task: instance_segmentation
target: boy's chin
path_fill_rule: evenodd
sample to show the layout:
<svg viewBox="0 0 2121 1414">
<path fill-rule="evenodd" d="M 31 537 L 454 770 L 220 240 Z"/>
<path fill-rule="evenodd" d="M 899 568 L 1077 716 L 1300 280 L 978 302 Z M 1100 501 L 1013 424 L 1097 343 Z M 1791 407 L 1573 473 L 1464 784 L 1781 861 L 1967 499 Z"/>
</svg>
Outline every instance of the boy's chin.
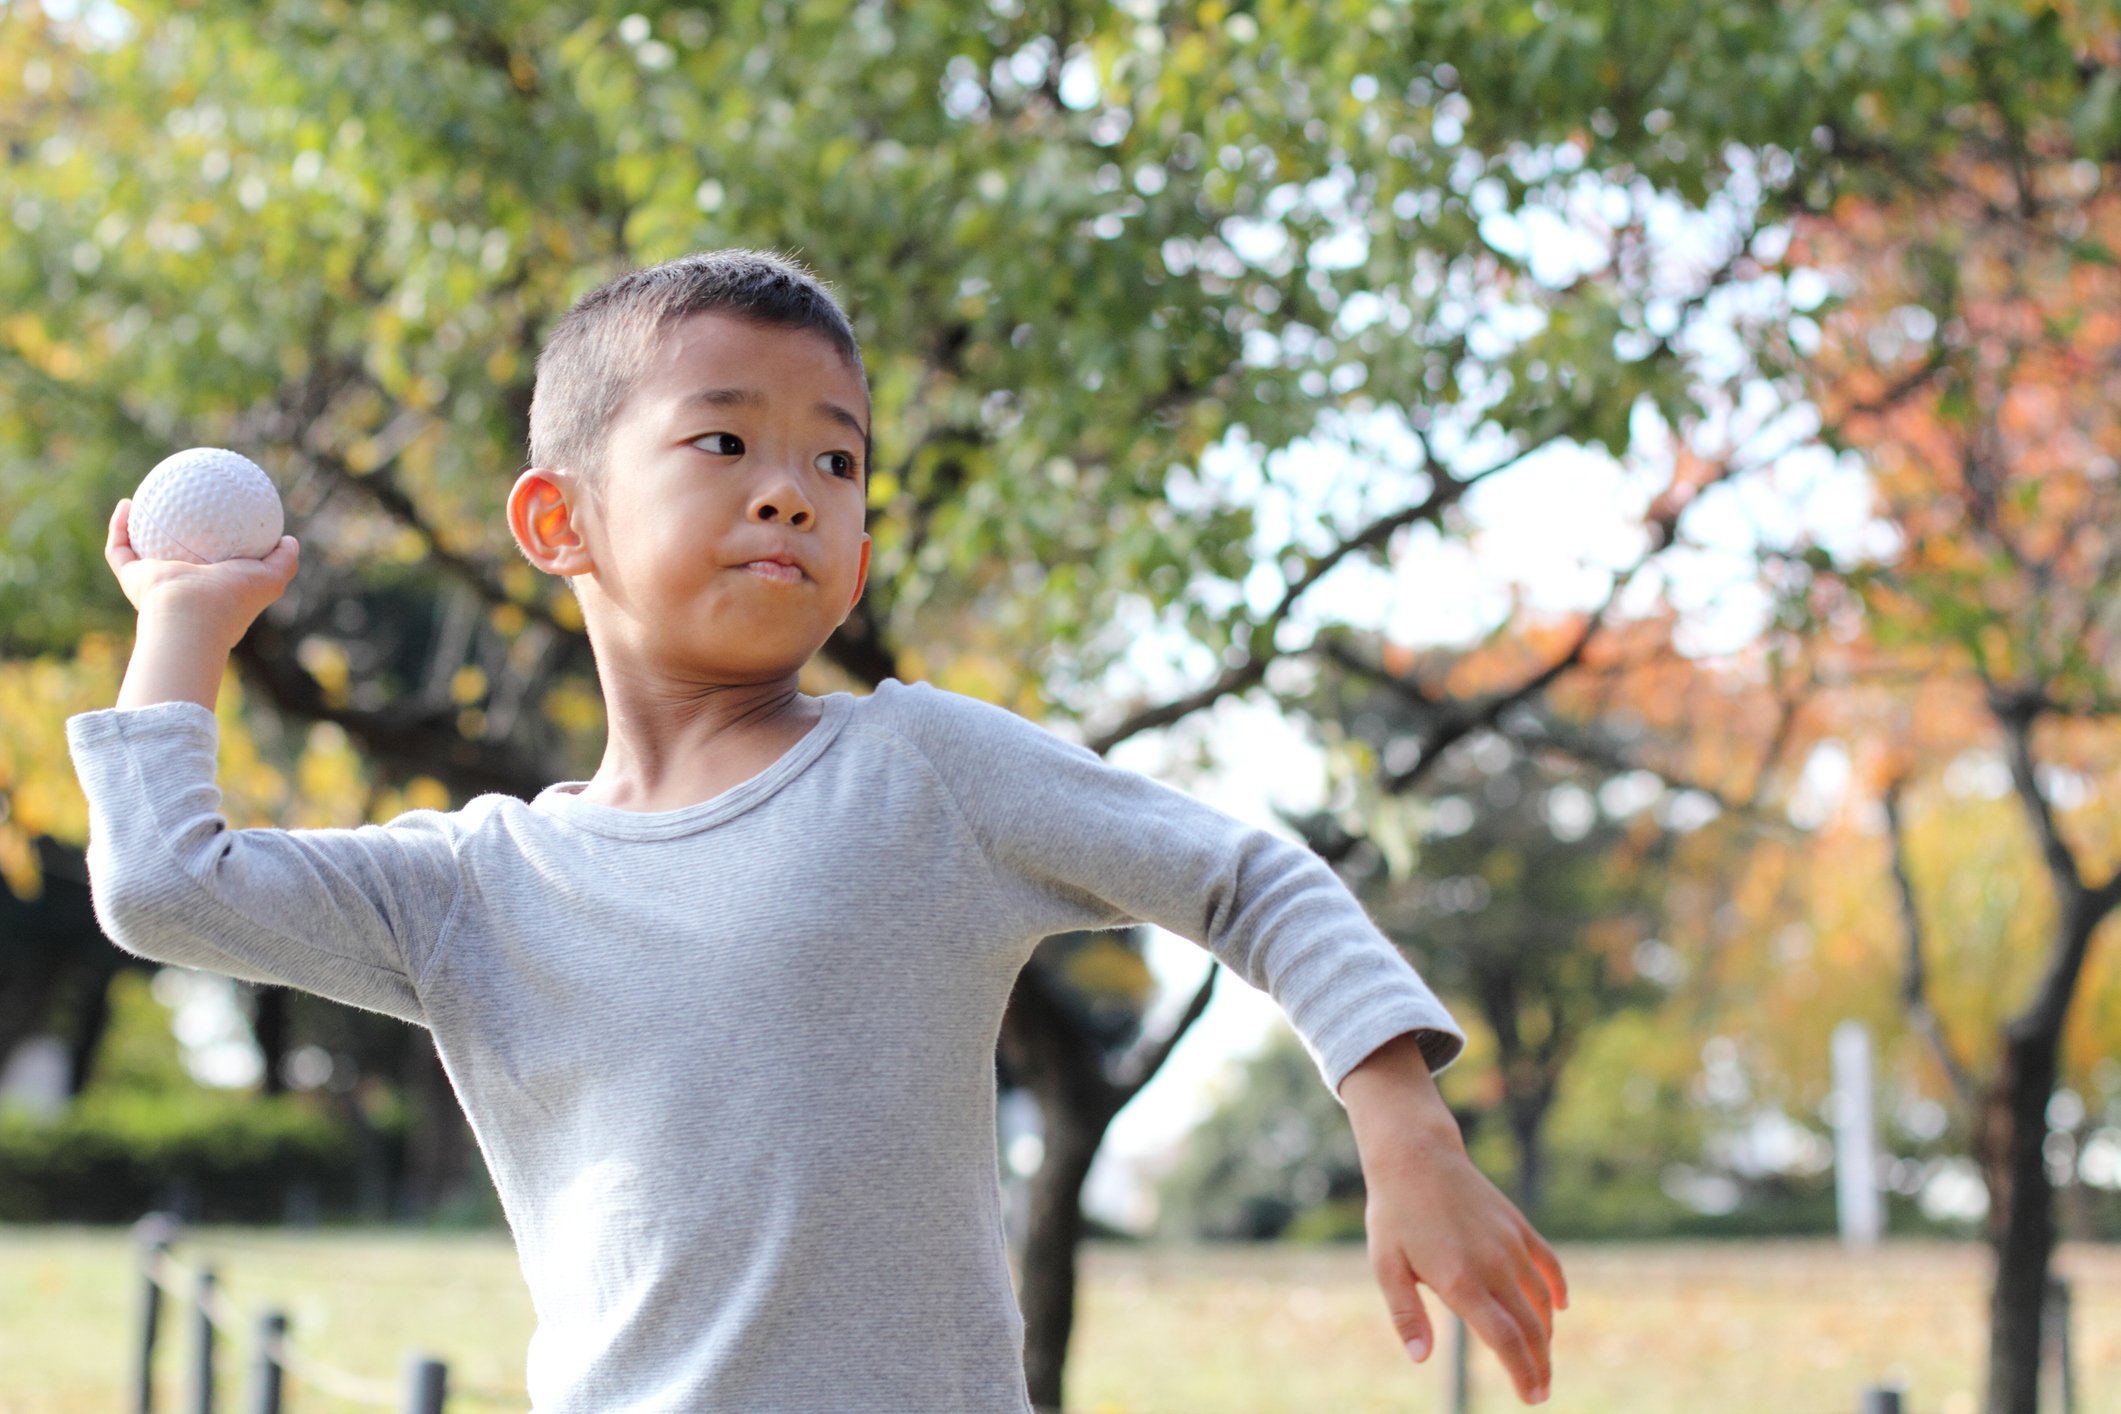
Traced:
<svg viewBox="0 0 2121 1414">
<path fill-rule="evenodd" d="M 764 654 L 756 652 L 718 652 L 715 647 L 703 645 L 686 657 L 687 674 L 700 681 L 754 684 L 771 683 L 796 675 L 816 654 L 821 645 L 791 645 L 783 652 Z"/>
</svg>

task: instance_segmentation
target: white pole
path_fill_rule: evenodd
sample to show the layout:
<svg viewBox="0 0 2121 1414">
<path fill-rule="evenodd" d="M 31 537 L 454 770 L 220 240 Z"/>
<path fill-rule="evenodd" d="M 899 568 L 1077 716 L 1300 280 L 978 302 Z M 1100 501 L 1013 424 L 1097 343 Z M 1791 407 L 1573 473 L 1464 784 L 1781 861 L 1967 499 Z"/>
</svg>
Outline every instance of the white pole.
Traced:
<svg viewBox="0 0 2121 1414">
<path fill-rule="evenodd" d="M 1883 1230 L 1883 1208 L 1877 1178 L 1877 1146 L 1874 1115 L 1870 1037 L 1862 1023 L 1850 1019 L 1837 1025 L 1832 1037 L 1832 1066 L 1835 1092 L 1834 1121 L 1836 1136 L 1836 1190 L 1840 1233 L 1844 1246 L 1855 1248 L 1874 1247 Z"/>
</svg>

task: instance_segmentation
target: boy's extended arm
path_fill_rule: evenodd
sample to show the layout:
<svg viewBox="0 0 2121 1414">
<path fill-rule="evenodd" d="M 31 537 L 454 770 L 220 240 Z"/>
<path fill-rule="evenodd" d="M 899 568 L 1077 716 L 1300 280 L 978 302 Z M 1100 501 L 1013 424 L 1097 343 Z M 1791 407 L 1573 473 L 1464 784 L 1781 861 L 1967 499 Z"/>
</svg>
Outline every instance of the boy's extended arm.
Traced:
<svg viewBox="0 0 2121 1414">
<path fill-rule="evenodd" d="M 137 956 L 257 981 L 282 983 L 415 1022 L 423 1020 L 416 985 L 439 944 L 461 888 L 448 818 L 432 811 L 414 811 L 384 826 L 321 830 L 230 829 L 214 776 L 219 733 L 212 709 L 229 650 L 293 575 L 295 551 L 290 537 L 268 559 L 205 566 L 139 559 L 130 549 L 123 502 L 113 516 L 106 556 L 140 615 L 134 650 L 115 708 L 77 714 L 66 722 L 69 748 L 89 805 L 88 863 L 93 905 L 106 935 Z"/>
<path fill-rule="evenodd" d="M 1367 1194 L 1365 1220 L 1369 1258 L 1395 1328 L 1415 1361 L 1425 1360 L 1435 1341 L 1416 1281 L 1437 1292 L 1500 1357 L 1525 1401 L 1543 1403 L 1550 1391 L 1553 1312 L 1568 1305 L 1565 1277 L 1557 1256 L 1514 1206 L 1468 1159 L 1455 1118 L 1444 1105 L 1420 1050 L 1405 1037 L 1379 1048 L 1351 1071 L 1339 1087 L 1356 1139 Z"/>
<path fill-rule="evenodd" d="M 1564 1302 L 1559 1264 L 1515 1208 L 1469 1161 L 1457 1126 L 1431 1078 L 1463 1050 L 1464 1033 L 1331 869 L 1312 852 L 1100 758 L 998 708 L 927 688 L 902 688 L 903 721 L 954 793 L 993 870 L 1000 905 L 1023 936 L 1150 921 L 1197 942 L 1279 1003 L 1353 1123 L 1369 1193 L 1367 1220 L 1373 1263 L 1395 1325 L 1417 1359 L 1426 1355 L 1427 1324 L 1414 1282 L 1429 1283 L 1509 1365 L 1525 1399 L 1548 1383 L 1552 1301 Z"/>
<path fill-rule="evenodd" d="M 1003 926 L 1020 939 L 1147 922 L 1194 941 L 1279 1004 L 1330 1088 L 1384 1041 L 1410 1034 L 1433 1069 L 1442 1070 L 1463 1050 L 1465 1034 L 1397 948 L 1384 937 L 1325 861 L 1298 843 L 1247 824 L 1141 774 L 1118 767 L 998 707 L 921 685 L 895 688 L 884 710 L 912 736 L 957 801 L 990 868 Z"/>
</svg>

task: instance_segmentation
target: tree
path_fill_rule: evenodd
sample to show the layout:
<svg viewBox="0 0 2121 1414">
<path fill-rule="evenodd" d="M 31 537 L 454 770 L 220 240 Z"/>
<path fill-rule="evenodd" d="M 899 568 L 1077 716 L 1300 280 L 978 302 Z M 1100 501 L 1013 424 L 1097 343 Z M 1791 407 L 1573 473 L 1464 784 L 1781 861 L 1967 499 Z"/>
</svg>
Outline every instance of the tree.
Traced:
<svg viewBox="0 0 2121 1414">
<path fill-rule="evenodd" d="M 1487 152 L 1581 141 L 1587 170 L 1655 192 L 1702 184 L 1743 196 L 1784 248 L 1780 271 L 1848 303 L 1783 309 L 1741 331 L 1781 397 L 1816 408 L 1825 447 L 1862 452 L 1878 477 L 1881 516 L 1899 536 L 1886 567 L 1818 546 L 1769 564 L 1796 630 L 1818 646 L 1830 684 L 1853 669 L 1830 652 L 1841 633 L 1876 634 L 1865 662 L 1904 689 L 1858 730 L 1873 744 L 1904 740 L 1925 698 L 1970 702 L 1989 722 L 1980 739 L 2005 761 L 2054 898 L 2054 929 L 2028 1005 L 2008 1025 L 1979 1140 L 1996 1193 L 1997 1280 L 1991 1312 L 1989 1414 L 2023 1414 L 2035 1404 L 2040 1297 L 2052 1232 L 2040 1119 L 2055 1081 L 2055 1050 L 2113 897 L 2097 823 L 2070 821 L 2052 793 L 2054 769 L 2099 732 L 2111 697 L 2105 677 L 2111 338 L 2102 315 L 2115 261 L 2109 204 L 2121 123 L 2112 77 L 2121 31 L 2109 10 L 1981 0 L 1899 6 L 1724 4 L 1681 12 L 1593 3 L 1481 22 L 1450 7 L 1428 12 L 1427 51 L 1448 57 L 1470 140 Z M 1918 1027 L 1942 1034 L 1926 1011 L 1920 900 L 1907 890 L 1907 1002 Z"/>
<path fill-rule="evenodd" d="M 1466 497 L 1567 443 L 1626 453 L 1643 425 L 1688 423 L 1698 362 L 1684 335 L 1719 290 L 1758 265 L 1745 234 L 1676 281 L 1637 218 L 1611 226 L 1594 255 L 1560 272 L 1496 234 L 1496 212 L 1569 209 L 1582 156 L 1482 148 L 1424 16 L 1355 4 L 1234 13 L 1206 0 L 1157 14 L 1045 4 L 770 3 L 715 12 L 645 3 L 622 17 L 525 0 L 467 10 L 310 0 L 232 16 L 169 3 L 132 6 L 115 36 L 17 4 L 0 12 L 0 108 L 14 225 L 1 242 L 0 497 L 0 648 L 17 659 L 67 655 L 85 631 L 125 628 L 99 554 L 107 508 L 172 445 L 217 443 L 253 450 L 284 487 L 305 570 L 237 654 L 260 734 L 332 724 L 357 754 L 378 810 L 429 780 L 457 799 L 489 789 L 524 794 L 593 760 L 600 718 L 574 605 L 519 562 L 495 511 L 518 462 L 539 336 L 578 293 L 621 268 L 710 244 L 792 247 L 840 286 L 868 350 L 880 455 L 871 484 L 876 549 L 869 599 L 820 657 L 817 690 L 921 676 L 1032 712 L 1073 718 L 1101 751 L 1263 685 L 1276 662 L 1307 647 L 1320 585 L 1375 569 L 1425 526 L 1455 535 Z M 1254 521 L 1254 488 L 1210 466 L 1219 445 L 1262 467 L 1305 438 L 1344 446 L 1372 471 L 1280 533 Z M 1043 1262 L 1026 1274 L 1028 1297 L 1035 1400 L 1059 1402 L 1066 1282 Z M 1111 680 L 1149 628 L 1186 639 L 1176 688 L 1111 707 Z M 1096 1042 L 1064 1030 L 1037 1035 L 1080 1065 Z M 1404 448 L 1371 437 L 1379 413 L 1411 429 Z M 1703 157 L 1658 169 L 1699 192 Z M 1552 68 L 1552 103 L 1574 102 L 1576 74 Z M 1668 540 L 1677 504 L 1653 515 L 1650 553 Z M 1488 6 L 1447 12 L 1477 28 Z"/>
<path fill-rule="evenodd" d="M 2121 208 L 2098 188 L 2121 175 L 2121 162 L 2082 144 L 2065 117 L 1998 92 L 1993 109 L 2005 126 L 1939 167 L 1928 190 L 1851 211 L 1815 235 L 1815 258 L 1850 273 L 1847 310 L 1829 324 L 1819 359 L 1821 398 L 1842 444 L 1861 451 L 1874 469 L 1880 507 L 1904 547 L 1890 562 L 1844 576 L 1865 617 L 1881 668 L 1914 678 L 1922 699 L 1883 695 L 1880 711 L 1928 717 L 1941 745 L 1993 749 L 2005 764 L 2051 900 L 2038 974 L 2004 1022 L 1984 1075 L 1946 1031 L 1930 998 L 1931 929 L 1907 851 L 1906 780 L 1928 764 L 1911 755 L 1889 764 L 1882 794 L 1905 940 L 1904 1003 L 1974 1121 L 1973 1146 L 1991 1194 L 1990 1241 L 1996 1255 L 1989 1408 L 2032 1409 L 2048 1263 L 2054 1240 L 2053 1182 L 2045 1143 L 2065 1032 L 2096 940 L 2121 900 L 2108 810 L 2081 808 L 2108 794 L 2121 734 L 2112 594 L 2121 579 L 2116 462 L 2121 431 L 2111 408 L 2121 366 L 2121 328 L 2101 313 L 2120 293 Z M 1878 388 L 1913 383 L 1920 391 L 1877 413 Z"/>
</svg>

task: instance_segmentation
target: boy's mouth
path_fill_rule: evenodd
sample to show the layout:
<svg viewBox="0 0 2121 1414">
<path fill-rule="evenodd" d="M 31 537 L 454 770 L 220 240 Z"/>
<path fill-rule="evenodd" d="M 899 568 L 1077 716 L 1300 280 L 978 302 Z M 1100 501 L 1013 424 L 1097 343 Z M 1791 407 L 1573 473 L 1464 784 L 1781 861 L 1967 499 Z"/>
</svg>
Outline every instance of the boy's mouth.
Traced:
<svg viewBox="0 0 2121 1414">
<path fill-rule="evenodd" d="M 773 581 L 784 583 L 799 583 L 804 577 L 803 571 L 795 564 L 769 559 L 746 562 L 741 568 Z"/>
</svg>

